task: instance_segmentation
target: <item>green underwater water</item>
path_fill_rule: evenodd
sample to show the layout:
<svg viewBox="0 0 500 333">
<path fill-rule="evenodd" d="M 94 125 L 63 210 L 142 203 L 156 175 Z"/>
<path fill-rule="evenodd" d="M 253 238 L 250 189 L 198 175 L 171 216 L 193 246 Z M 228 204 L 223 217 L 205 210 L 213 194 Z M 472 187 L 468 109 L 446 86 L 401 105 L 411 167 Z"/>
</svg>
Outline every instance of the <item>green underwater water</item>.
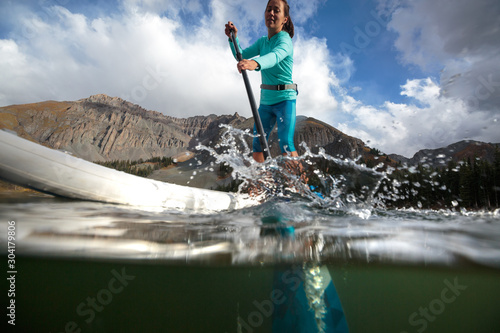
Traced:
<svg viewBox="0 0 500 333">
<path fill-rule="evenodd" d="M 274 301 L 285 296 L 273 292 L 282 287 L 272 281 L 276 270 L 301 269 L 282 265 L 247 266 L 213 265 L 170 265 L 161 261 L 97 260 L 21 256 L 18 260 L 18 271 L 16 283 L 16 332 L 272 332 Z M 422 266 L 339 263 L 330 263 L 328 267 L 345 313 L 350 332 L 498 332 L 500 328 L 498 316 L 500 305 L 500 274 L 498 270 L 472 265 L 456 269 Z M 288 283 L 293 283 L 293 275 L 289 275 Z"/>
</svg>

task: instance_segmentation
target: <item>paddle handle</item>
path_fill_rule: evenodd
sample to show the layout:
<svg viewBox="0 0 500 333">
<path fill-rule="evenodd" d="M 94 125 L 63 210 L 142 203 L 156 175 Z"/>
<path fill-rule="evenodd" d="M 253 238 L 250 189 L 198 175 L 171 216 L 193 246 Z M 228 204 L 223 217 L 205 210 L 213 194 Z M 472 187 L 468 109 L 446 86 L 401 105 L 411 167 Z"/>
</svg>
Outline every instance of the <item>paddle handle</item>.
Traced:
<svg viewBox="0 0 500 333">
<path fill-rule="evenodd" d="M 271 158 L 270 151 L 266 138 L 261 120 L 258 112 L 253 93 L 252 88 L 250 84 L 246 70 L 242 70 L 242 74 L 253 115 L 257 131 L 259 135 L 259 139 L 261 146 L 263 149 L 264 158 L 266 159 Z M 231 39 L 236 53 L 236 57 L 238 61 L 244 60 L 236 42 L 236 38 L 233 30 L 231 30 Z"/>
</svg>

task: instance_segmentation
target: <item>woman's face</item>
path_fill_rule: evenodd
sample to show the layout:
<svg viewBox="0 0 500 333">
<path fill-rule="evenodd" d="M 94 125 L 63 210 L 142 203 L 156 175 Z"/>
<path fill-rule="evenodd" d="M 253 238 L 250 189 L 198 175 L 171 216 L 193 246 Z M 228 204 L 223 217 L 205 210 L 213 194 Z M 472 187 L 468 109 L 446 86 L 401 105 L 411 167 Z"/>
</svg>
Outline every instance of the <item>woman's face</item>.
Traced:
<svg viewBox="0 0 500 333">
<path fill-rule="evenodd" d="M 279 0 L 270 0 L 267 6 L 265 14 L 265 19 L 266 27 L 271 30 L 278 32 L 282 30 L 284 24 L 285 24 L 289 18 L 285 17 L 284 5 L 283 1 Z"/>
</svg>

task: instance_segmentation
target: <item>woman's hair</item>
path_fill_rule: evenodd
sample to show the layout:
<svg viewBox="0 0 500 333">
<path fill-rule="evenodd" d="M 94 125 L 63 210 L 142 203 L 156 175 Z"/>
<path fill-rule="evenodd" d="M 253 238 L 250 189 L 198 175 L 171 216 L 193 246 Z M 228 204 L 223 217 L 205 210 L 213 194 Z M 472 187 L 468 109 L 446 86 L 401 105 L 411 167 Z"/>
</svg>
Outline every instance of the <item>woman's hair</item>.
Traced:
<svg viewBox="0 0 500 333">
<path fill-rule="evenodd" d="M 290 7 L 287 1 L 288 0 L 281 0 L 284 4 L 284 16 L 288 18 L 287 22 L 284 24 L 283 29 L 284 31 L 288 32 L 291 38 L 295 37 L 294 36 L 294 25 L 291 18 L 290 13 Z M 268 2 L 269 5 L 270 0 Z"/>
</svg>

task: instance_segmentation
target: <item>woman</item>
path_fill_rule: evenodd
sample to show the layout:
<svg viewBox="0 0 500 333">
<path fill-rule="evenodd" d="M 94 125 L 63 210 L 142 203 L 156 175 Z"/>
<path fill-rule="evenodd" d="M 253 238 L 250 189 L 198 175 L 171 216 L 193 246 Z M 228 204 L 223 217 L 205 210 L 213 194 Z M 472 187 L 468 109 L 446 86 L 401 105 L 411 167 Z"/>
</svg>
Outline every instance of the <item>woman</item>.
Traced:
<svg viewBox="0 0 500 333">
<path fill-rule="evenodd" d="M 241 52 L 244 59 L 237 64 L 238 71 L 251 70 L 261 71 L 262 79 L 259 113 L 267 138 L 277 122 L 280 148 L 283 155 L 298 156 L 293 140 L 295 128 L 297 87 L 292 81 L 293 59 L 293 51 L 292 38 L 294 34 L 294 26 L 289 13 L 289 6 L 286 0 L 269 0 L 265 12 L 265 23 L 268 30 L 268 36 L 261 37 L 256 43 Z M 264 154 L 257 136 L 253 141 L 253 158 L 258 162 L 264 162 Z M 237 29 L 230 20 L 225 26 L 225 33 L 229 37 L 232 29 L 237 34 Z M 235 47 L 229 38 L 231 48 L 235 55 Z M 237 47 L 241 50 L 238 39 L 236 39 Z M 254 135 L 258 134 L 254 125 Z"/>
</svg>

